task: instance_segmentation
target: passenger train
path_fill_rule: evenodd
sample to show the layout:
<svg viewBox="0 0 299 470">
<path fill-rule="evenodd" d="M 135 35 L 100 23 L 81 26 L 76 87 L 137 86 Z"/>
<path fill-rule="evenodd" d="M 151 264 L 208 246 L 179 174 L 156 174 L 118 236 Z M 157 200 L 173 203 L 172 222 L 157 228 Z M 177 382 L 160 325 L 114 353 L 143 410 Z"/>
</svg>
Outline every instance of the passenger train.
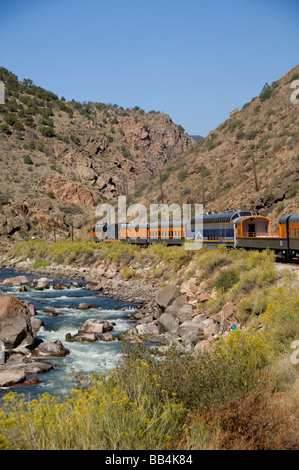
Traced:
<svg viewBox="0 0 299 470">
<path fill-rule="evenodd" d="M 152 243 L 164 243 L 168 245 L 180 245 L 187 241 L 190 242 L 202 239 L 202 244 L 212 247 L 223 245 L 230 249 L 254 249 L 259 250 L 270 249 L 288 259 L 299 257 L 299 213 L 284 215 L 279 220 L 279 228 L 277 232 L 273 232 L 271 221 L 268 217 L 256 215 L 249 211 L 241 210 L 227 210 L 222 213 L 207 213 L 202 216 L 202 231 L 197 230 L 197 218 L 193 217 L 186 221 L 175 221 L 138 224 L 134 223 L 118 224 L 99 223 L 92 227 L 90 233 L 90 239 L 97 242 L 106 241 L 116 241 L 147 246 Z"/>
</svg>

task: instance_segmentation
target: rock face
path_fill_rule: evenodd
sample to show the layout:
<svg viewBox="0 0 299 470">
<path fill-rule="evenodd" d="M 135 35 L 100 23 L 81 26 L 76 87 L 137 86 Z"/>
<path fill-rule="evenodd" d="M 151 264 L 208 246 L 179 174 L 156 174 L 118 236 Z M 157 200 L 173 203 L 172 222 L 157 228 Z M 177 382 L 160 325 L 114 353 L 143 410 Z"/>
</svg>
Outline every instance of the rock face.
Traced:
<svg viewBox="0 0 299 470">
<path fill-rule="evenodd" d="M 35 334 L 31 325 L 29 312 L 26 306 L 14 296 L 10 295 L 0 295 L 0 338 L 3 342 L 6 350 L 10 350 L 21 347 L 31 346 L 35 340 Z"/>
</svg>

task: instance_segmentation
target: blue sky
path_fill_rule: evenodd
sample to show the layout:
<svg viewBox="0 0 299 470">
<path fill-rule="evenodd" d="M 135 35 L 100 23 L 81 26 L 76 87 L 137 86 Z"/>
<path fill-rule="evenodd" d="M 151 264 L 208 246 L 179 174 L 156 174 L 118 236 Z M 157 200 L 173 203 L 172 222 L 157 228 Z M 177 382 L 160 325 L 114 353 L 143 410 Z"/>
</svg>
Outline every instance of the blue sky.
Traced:
<svg viewBox="0 0 299 470">
<path fill-rule="evenodd" d="M 69 100 L 106 102 L 125 107 L 139 106 L 146 111 L 154 109 L 168 113 L 174 122 L 182 125 L 189 134 L 205 135 L 229 117 L 230 111 L 257 96 L 266 82 L 270 83 L 279 78 L 299 63 L 299 0 L 183 0 L 58 0 L 0 0 L 0 64 L 16 74 L 20 80 L 31 78 L 35 83 Z"/>
</svg>

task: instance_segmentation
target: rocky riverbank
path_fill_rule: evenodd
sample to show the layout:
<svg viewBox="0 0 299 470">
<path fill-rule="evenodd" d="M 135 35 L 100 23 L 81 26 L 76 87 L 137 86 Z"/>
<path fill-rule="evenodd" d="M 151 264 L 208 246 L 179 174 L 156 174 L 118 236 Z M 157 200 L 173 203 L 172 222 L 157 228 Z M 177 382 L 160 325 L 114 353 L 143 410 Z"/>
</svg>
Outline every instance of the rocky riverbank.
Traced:
<svg viewBox="0 0 299 470">
<path fill-rule="evenodd" d="M 91 267 L 85 266 L 64 266 L 52 264 L 46 269 L 33 270 L 37 274 L 45 273 L 54 277 L 76 278 L 86 282 L 84 289 L 96 292 L 98 296 L 109 296 L 119 299 L 136 303 L 136 313 L 127 315 L 136 322 L 133 327 L 119 334 L 117 339 L 132 342 L 139 342 L 148 341 L 155 352 L 163 355 L 169 348 L 174 347 L 185 353 L 199 354 L 205 350 L 210 349 L 215 341 L 222 335 L 228 335 L 230 330 L 243 327 L 235 316 L 235 307 L 233 302 L 228 302 L 215 314 L 211 316 L 205 307 L 209 299 L 216 295 L 216 290 L 207 287 L 206 283 L 202 281 L 197 273 L 191 277 L 186 275 L 187 265 L 177 274 L 175 280 L 148 280 L 144 275 L 146 267 L 140 262 L 134 264 L 134 278 L 126 279 L 123 268 L 109 265 L 103 262 Z M 68 337 L 68 341 L 94 340 L 94 331 L 84 331 L 80 330 L 74 337 Z M 20 272 L 31 269 L 27 261 L 22 261 L 14 267 Z"/>
</svg>

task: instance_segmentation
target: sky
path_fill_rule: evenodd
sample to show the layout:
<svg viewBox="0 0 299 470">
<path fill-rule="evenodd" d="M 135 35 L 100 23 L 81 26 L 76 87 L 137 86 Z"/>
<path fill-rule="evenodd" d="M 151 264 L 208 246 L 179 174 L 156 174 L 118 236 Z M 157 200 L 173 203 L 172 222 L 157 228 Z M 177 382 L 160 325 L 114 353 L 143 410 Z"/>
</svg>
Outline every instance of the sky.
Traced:
<svg viewBox="0 0 299 470">
<path fill-rule="evenodd" d="M 299 63 L 299 0 L 148 0 L 0 0 L 0 65 L 15 73 L 20 79 L 29 78 L 36 84 L 70 100 L 110 103 L 127 108 L 138 106 L 146 111 L 154 110 L 167 113 L 175 123 L 182 125 L 188 134 L 205 136 L 228 118 L 231 111 L 249 101 L 260 93 L 265 83 L 271 83 L 285 74 Z"/>
</svg>

